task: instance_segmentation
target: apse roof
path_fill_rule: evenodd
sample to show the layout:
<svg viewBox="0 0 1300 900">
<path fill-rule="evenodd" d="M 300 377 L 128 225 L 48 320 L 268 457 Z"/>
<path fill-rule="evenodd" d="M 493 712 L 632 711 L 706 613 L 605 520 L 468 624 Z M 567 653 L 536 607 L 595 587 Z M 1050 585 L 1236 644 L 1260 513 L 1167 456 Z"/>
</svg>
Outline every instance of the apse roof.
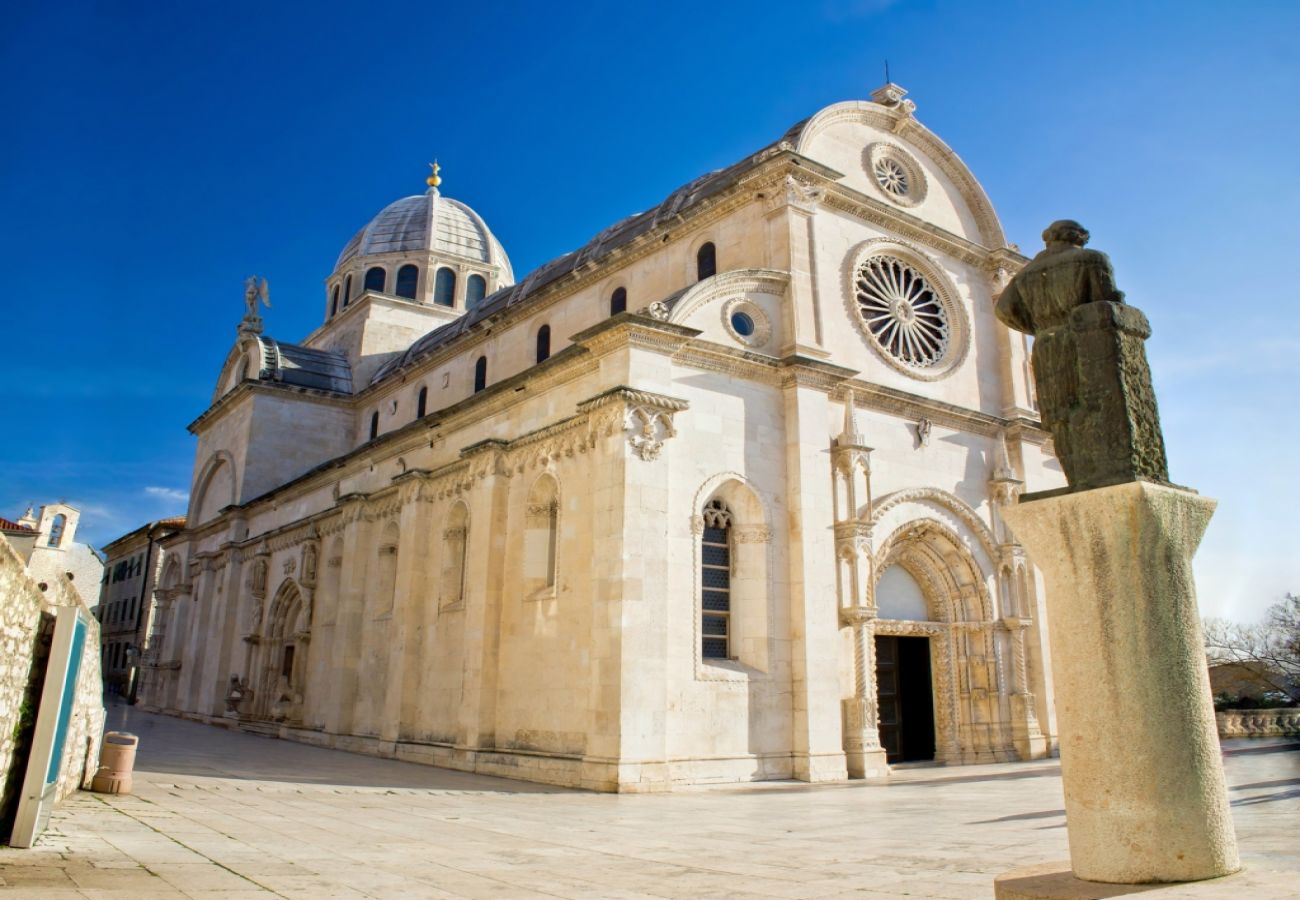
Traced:
<svg viewBox="0 0 1300 900">
<path fill-rule="evenodd" d="M 279 342 L 268 336 L 258 334 L 257 339 L 262 348 L 263 358 L 260 379 L 297 386 L 346 394 L 352 393 L 352 378 L 349 362 L 342 352 L 321 350 Z"/>
</svg>

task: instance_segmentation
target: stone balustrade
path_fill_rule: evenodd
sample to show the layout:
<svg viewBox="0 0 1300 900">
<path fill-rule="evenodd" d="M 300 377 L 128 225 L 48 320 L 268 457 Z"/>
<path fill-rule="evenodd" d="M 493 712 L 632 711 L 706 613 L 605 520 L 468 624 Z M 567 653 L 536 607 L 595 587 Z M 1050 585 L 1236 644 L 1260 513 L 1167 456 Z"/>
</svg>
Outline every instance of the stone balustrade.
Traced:
<svg viewBox="0 0 1300 900">
<path fill-rule="evenodd" d="M 1289 736 L 1300 736 L 1300 708 L 1276 708 L 1268 709 L 1227 710 L 1216 713 L 1219 736 L 1224 738 Z"/>
</svg>

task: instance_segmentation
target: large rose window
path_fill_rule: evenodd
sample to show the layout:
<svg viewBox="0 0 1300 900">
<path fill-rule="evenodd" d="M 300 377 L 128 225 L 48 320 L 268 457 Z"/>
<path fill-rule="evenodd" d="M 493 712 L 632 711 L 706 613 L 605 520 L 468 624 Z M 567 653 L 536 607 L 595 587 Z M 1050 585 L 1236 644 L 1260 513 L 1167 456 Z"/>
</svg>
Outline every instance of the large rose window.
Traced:
<svg viewBox="0 0 1300 900">
<path fill-rule="evenodd" d="M 857 311 L 866 330 L 885 353 L 909 367 L 928 370 L 944 361 L 950 344 L 950 329 L 947 312 L 936 290 L 916 268 L 898 259 L 887 255 L 867 258 L 859 267 L 855 277 L 855 295 Z"/>
</svg>

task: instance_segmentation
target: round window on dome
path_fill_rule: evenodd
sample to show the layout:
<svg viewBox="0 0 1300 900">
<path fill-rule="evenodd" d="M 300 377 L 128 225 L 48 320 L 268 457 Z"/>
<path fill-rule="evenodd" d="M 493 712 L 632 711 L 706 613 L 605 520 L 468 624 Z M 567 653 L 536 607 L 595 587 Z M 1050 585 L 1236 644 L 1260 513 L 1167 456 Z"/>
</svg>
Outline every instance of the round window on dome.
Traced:
<svg viewBox="0 0 1300 900">
<path fill-rule="evenodd" d="M 743 337 L 749 337 L 753 335 L 756 329 L 755 323 L 751 316 L 744 312 L 738 311 L 733 313 L 730 320 L 732 327 L 736 333 Z"/>
</svg>

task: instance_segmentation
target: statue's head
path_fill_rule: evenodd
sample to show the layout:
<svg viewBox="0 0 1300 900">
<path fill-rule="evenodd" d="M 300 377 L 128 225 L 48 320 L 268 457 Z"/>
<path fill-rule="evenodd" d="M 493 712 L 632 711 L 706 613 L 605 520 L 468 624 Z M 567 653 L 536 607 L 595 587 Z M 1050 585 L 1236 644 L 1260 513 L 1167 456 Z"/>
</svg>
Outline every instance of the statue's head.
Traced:
<svg viewBox="0 0 1300 900">
<path fill-rule="evenodd" d="M 1090 237 L 1089 233 L 1078 221 L 1062 219 L 1054 222 L 1046 228 L 1042 234 L 1043 239 L 1049 246 L 1053 243 L 1065 243 L 1073 246 L 1082 247 L 1086 245 Z"/>
</svg>

